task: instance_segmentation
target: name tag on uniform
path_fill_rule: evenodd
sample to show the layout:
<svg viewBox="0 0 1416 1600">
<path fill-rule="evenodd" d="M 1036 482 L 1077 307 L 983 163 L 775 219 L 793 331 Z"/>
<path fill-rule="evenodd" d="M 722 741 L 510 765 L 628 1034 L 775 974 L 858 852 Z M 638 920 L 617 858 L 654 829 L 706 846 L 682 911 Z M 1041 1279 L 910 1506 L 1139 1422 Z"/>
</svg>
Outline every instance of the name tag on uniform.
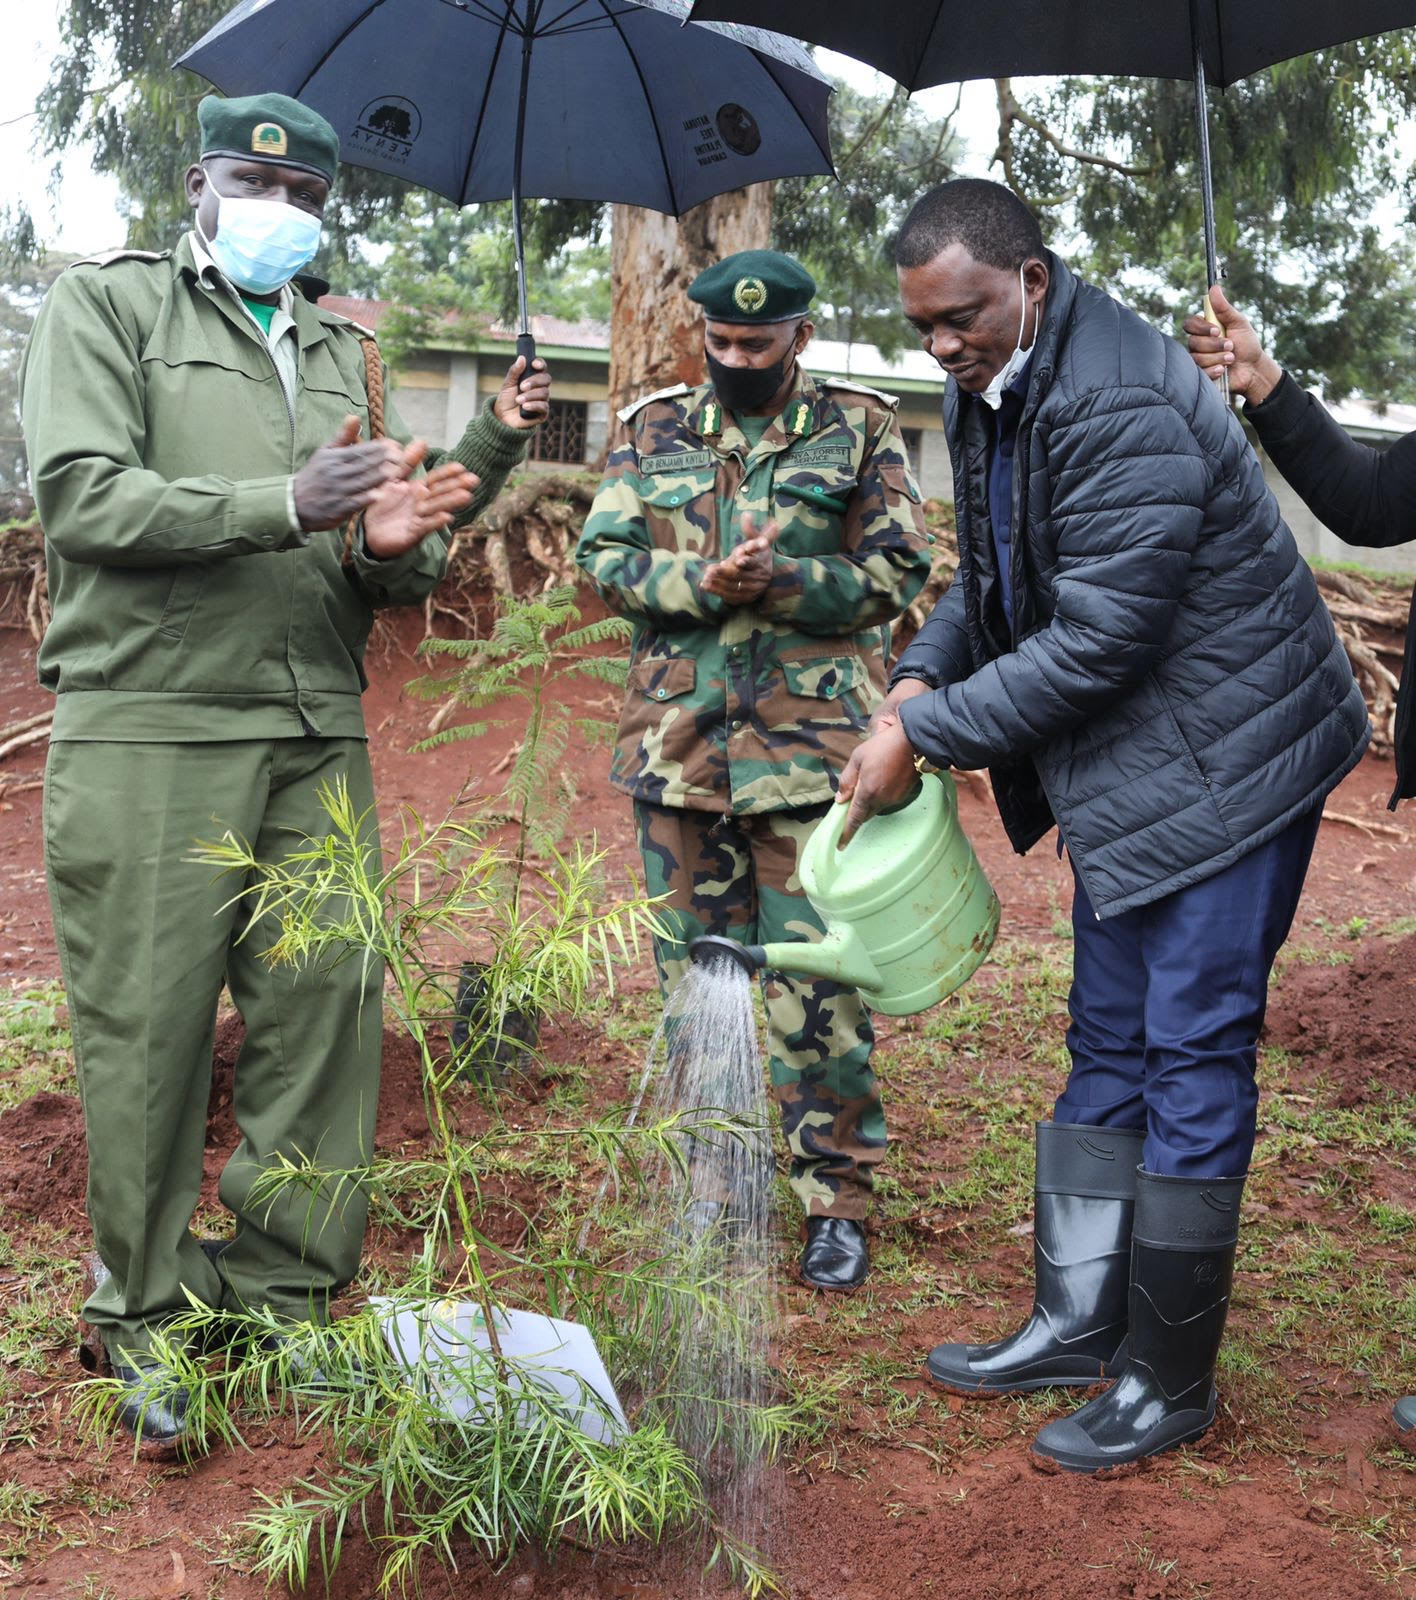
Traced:
<svg viewBox="0 0 1416 1600">
<path fill-rule="evenodd" d="M 812 466 L 849 465 L 852 460 L 852 451 L 849 445 L 820 444 L 796 447 L 784 461 L 783 466 Z"/>
<path fill-rule="evenodd" d="M 695 471 L 712 465 L 714 460 L 712 452 L 705 449 L 673 452 L 641 457 L 639 463 L 640 472 L 646 475 Z"/>
</svg>

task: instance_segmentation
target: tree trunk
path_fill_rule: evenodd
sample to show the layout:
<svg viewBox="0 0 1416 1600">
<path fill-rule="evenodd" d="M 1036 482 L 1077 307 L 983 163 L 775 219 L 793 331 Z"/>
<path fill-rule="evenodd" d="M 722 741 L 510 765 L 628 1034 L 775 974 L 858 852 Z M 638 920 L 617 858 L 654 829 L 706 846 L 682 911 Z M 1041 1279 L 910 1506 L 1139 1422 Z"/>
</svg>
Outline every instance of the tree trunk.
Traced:
<svg viewBox="0 0 1416 1600">
<path fill-rule="evenodd" d="M 612 265 L 613 300 L 609 384 L 611 410 L 620 408 L 646 392 L 678 382 L 701 383 L 704 369 L 700 317 L 684 292 L 695 276 L 713 262 L 737 251 L 769 246 L 772 208 L 772 184 L 764 183 L 711 198 L 676 220 L 661 213 L 623 205 L 613 206 Z"/>
</svg>

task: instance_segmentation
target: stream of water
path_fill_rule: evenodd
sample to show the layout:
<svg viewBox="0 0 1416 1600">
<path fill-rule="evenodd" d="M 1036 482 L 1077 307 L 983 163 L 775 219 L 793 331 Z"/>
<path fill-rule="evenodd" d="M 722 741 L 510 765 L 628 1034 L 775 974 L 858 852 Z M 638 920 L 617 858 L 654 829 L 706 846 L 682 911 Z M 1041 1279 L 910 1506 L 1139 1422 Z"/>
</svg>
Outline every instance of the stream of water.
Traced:
<svg viewBox="0 0 1416 1600">
<path fill-rule="evenodd" d="M 769 1354 L 778 1316 L 775 1181 L 771 1115 L 753 1008 L 753 982 L 736 960 L 724 955 L 692 966 L 668 998 L 663 1019 L 650 1048 L 646 1098 L 651 1118 L 680 1118 L 679 1160 L 660 1174 L 653 1225 L 667 1278 L 699 1279 L 705 1290 L 680 1323 L 679 1348 L 666 1352 L 659 1380 L 679 1396 L 673 1409 L 679 1443 L 696 1462 L 724 1532 L 767 1555 L 774 1481 L 762 1448 L 760 1413 L 777 1398 Z"/>
</svg>

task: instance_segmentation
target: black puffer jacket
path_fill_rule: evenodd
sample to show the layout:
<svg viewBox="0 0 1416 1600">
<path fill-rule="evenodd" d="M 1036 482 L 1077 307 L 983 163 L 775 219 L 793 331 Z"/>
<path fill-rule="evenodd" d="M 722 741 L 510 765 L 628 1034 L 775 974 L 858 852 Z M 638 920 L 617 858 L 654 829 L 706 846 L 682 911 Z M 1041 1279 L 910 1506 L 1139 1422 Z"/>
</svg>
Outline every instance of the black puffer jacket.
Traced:
<svg viewBox="0 0 1416 1600">
<path fill-rule="evenodd" d="M 1002 820 L 1017 851 L 1025 851 L 1057 823 L 1098 916 L 1118 914 L 1203 879 L 1245 855 L 1318 803 L 1358 761 L 1370 736 L 1365 706 L 1332 623 L 1237 422 L 1181 347 L 1050 257 L 1051 283 L 1016 445 L 1011 551 L 1014 624 L 1010 641 L 998 596 L 986 495 L 987 421 L 950 381 L 943 408 L 954 466 L 961 563 L 957 578 L 899 662 L 893 677 L 920 676 L 936 688 L 902 706 L 903 725 L 914 747 L 940 765 L 990 768 Z"/>
<path fill-rule="evenodd" d="M 1379 548 L 1416 541 L 1416 433 L 1405 435 L 1384 452 L 1352 440 L 1319 402 L 1286 374 L 1262 405 L 1246 403 L 1245 414 L 1274 463 L 1315 515 L 1347 544 Z M 1416 595 L 1414 591 L 1397 700 L 1394 734 L 1396 779 L 1389 807 L 1394 810 L 1399 799 L 1416 796 Z"/>
</svg>

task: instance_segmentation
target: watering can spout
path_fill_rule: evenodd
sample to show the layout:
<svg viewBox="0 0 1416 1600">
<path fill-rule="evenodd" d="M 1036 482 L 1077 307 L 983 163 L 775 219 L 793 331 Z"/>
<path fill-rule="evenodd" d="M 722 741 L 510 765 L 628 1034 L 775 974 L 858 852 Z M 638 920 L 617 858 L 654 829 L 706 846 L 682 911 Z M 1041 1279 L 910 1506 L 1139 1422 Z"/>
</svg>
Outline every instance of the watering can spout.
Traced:
<svg viewBox="0 0 1416 1600">
<path fill-rule="evenodd" d="M 830 979 L 843 985 L 869 991 L 879 988 L 881 980 L 876 966 L 853 928 L 843 923 L 833 923 L 820 941 L 793 940 L 777 942 L 759 947 L 765 969 L 790 975 Z"/>
<path fill-rule="evenodd" d="M 792 940 L 749 946 L 721 936 L 704 936 L 689 942 L 689 959 L 701 965 L 725 957 L 735 960 L 750 976 L 765 970 L 797 976 L 827 978 L 848 986 L 870 989 L 879 986 L 878 970 L 852 928 L 834 924 L 820 941 Z"/>
</svg>

